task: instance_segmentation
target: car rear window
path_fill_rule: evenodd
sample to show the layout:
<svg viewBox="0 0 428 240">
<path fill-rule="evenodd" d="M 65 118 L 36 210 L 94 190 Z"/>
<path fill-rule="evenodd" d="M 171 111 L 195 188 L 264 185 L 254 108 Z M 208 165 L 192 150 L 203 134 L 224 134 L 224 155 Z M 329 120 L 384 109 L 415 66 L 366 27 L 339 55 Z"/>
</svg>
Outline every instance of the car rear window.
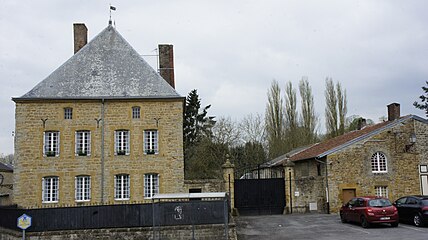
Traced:
<svg viewBox="0 0 428 240">
<path fill-rule="evenodd" d="M 424 199 L 423 198 L 422 203 L 424 206 L 428 206 L 428 199 Z"/>
<path fill-rule="evenodd" d="M 375 207 L 385 207 L 390 206 L 392 205 L 390 201 L 386 199 L 372 199 L 374 200 L 369 200 L 368 202 L 368 206 Z"/>
</svg>

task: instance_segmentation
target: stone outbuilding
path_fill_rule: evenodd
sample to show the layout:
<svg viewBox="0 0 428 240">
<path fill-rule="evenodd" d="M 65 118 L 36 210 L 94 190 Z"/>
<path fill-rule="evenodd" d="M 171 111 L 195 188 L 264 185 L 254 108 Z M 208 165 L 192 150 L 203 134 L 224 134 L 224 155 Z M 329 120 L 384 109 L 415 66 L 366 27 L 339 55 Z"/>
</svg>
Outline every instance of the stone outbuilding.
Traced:
<svg viewBox="0 0 428 240">
<path fill-rule="evenodd" d="M 286 185 L 292 187 L 286 189 L 286 204 L 287 212 L 305 212 L 309 211 L 328 212 L 338 212 L 339 208 L 351 198 L 355 196 L 370 195 L 384 196 L 394 200 L 402 196 L 411 194 L 420 195 L 428 195 L 428 120 L 414 115 L 400 116 L 400 104 L 395 103 L 388 105 L 388 121 L 369 126 L 361 125 L 359 129 L 308 147 L 300 151 L 296 151 L 292 154 L 284 155 L 282 161 L 276 161 L 279 168 L 285 164 L 293 173 L 291 180 L 285 175 Z"/>
<path fill-rule="evenodd" d="M 175 193 L 184 191 L 183 131 L 183 112 L 185 97 L 180 96 L 175 89 L 172 45 L 159 45 L 159 73 L 150 66 L 131 46 L 110 23 L 110 24 L 87 44 L 87 27 L 83 24 L 74 24 L 75 54 L 46 78 L 21 97 L 12 98 L 16 105 L 14 195 L 14 203 L 21 207 L 50 207 L 149 202 L 153 195 L 159 193 Z"/>
<path fill-rule="evenodd" d="M 0 162 L 0 206 L 5 206 L 10 205 L 12 204 L 13 192 L 13 168 L 11 165 L 3 163 Z"/>
</svg>

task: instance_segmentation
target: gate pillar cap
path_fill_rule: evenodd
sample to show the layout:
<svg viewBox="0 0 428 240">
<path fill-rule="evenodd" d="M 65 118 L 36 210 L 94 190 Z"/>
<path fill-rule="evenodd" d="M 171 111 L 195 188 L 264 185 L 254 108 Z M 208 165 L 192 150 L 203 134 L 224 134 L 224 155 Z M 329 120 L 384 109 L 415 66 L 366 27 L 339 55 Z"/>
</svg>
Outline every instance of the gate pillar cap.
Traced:
<svg viewBox="0 0 428 240">
<path fill-rule="evenodd" d="M 234 168 L 234 164 L 231 163 L 229 159 L 229 155 L 227 153 L 226 157 L 226 161 L 222 166 L 222 168 Z"/>
<path fill-rule="evenodd" d="M 294 167 L 295 165 L 296 164 L 289 159 L 286 159 L 288 160 L 284 162 L 283 165 L 285 167 Z"/>
</svg>

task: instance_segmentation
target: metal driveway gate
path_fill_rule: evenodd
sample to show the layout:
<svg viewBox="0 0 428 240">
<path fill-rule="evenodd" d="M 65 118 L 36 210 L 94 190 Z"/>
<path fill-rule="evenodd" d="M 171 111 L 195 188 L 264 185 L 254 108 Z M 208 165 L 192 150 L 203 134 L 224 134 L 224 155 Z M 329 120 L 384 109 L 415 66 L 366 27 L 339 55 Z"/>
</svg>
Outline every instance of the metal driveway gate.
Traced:
<svg viewBox="0 0 428 240">
<path fill-rule="evenodd" d="M 265 179 L 235 179 L 234 186 L 235 196 L 234 194 L 235 206 L 241 215 L 259 215 L 278 214 L 282 214 L 285 206 L 285 183 L 284 178 L 267 178 Z"/>
</svg>

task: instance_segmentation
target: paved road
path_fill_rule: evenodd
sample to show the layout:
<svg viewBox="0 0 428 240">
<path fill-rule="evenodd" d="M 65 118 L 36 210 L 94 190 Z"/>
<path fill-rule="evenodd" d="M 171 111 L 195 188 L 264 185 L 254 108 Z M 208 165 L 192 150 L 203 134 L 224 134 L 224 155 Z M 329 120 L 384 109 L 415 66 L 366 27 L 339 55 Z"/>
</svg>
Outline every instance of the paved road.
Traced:
<svg viewBox="0 0 428 240">
<path fill-rule="evenodd" d="M 410 225 L 401 223 L 397 228 L 393 228 L 388 225 L 383 225 L 377 226 L 367 229 L 355 224 L 345 224 L 341 223 L 338 215 L 316 214 L 294 214 L 290 215 L 251 216 L 242 216 L 235 218 L 237 225 L 238 240 L 280 240 L 293 239 L 339 240 L 360 240 L 364 239 L 377 240 L 382 240 L 386 239 L 395 240 L 409 239 L 416 240 L 424 240 L 428 239 L 428 227 L 420 228 Z"/>
</svg>

